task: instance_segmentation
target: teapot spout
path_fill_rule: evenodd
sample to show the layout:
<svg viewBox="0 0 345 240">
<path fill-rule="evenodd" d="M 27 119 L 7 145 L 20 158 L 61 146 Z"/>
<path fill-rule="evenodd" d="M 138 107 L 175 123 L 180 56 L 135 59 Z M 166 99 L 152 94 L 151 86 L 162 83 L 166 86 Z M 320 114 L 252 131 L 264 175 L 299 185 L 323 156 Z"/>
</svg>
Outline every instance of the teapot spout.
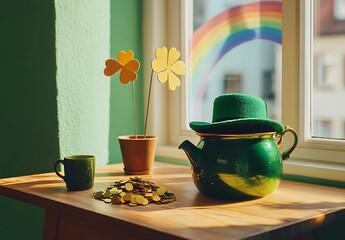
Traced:
<svg viewBox="0 0 345 240">
<path fill-rule="evenodd" d="M 186 154 L 190 162 L 194 168 L 196 168 L 200 159 L 200 154 L 201 150 L 189 141 L 188 140 L 184 140 L 186 141 L 182 142 L 178 148 L 179 149 L 183 149 Z"/>
</svg>

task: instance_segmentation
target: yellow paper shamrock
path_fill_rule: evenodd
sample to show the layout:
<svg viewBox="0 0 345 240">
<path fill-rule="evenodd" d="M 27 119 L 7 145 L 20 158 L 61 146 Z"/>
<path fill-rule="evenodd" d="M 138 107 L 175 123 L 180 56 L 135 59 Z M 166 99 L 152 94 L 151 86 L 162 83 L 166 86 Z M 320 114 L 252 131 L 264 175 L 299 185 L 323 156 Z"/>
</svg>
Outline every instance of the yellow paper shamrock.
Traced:
<svg viewBox="0 0 345 240">
<path fill-rule="evenodd" d="M 152 68 L 157 74 L 158 72 L 158 79 L 161 83 L 165 83 L 167 80 L 169 83 L 169 89 L 171 90 L 175 90 L 179 85 L 180 87 L 180 81 L 178 77 L 175 75 L 184 75 L 185 73 L 185 65 L 183 61 L 179 60 L 180 56 L 180 52 L 175 48 L 170 48 L 169 53 L 166 47 L 162 47 L 164 48 L 157 48 L 155 54 L 157 59 L 153 60 L 152 63 Z"/>
<path fill-rule="evenodd" d="M 113 59 L 110 59 L 106 60 L 105 64 L 106 66 L 104 70 L 104 74 L 107 76 L 111 76 L 120 70 L 120 82 L 124 84 L 126 84 L 130 81 L 135 81 L 137 77 L 137 75 L 136 71 L 140 68 L 140 64 L 138 60 L 134 58 L 134 53 L 130 50 L 126 51 L 128 52 L 120 51 L 118 54 L 118 61 Z"/>
</svg>

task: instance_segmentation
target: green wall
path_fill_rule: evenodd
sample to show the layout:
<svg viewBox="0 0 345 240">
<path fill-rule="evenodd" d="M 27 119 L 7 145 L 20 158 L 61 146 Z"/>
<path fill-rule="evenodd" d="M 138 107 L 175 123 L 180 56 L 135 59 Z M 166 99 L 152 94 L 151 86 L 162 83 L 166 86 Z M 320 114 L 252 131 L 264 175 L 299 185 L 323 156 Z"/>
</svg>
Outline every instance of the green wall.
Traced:
<svg viewBox="0 0 345 240">
<path fill-rule="evenodd" d="M 57 107 L 56 100 L 57 92 L 55 79 L 56 73 L 55 48 L 55 32 L 54 27 L 55 17 L 54 4 L 53 0 L 1 0 L 0 5 L 0 111 L 0 143 L 1 155 L 0 178 L 52 171 L 52 162 L 59 157 L 57 114 Z M 44 213 L 43 209 L 2 197 L 0 197 L 0 227 L 1 239 L 38 239 L 41 233 Z"/>
<path fill-rule="evenodd" d="M 55 31 L 56 21 L 55 7 L 57 3 L 69 2 L 69 0 L 49 0 L 1 0 L 0 5 L 0 129 L 1 134 L 0 143 L 2 153 L 1 157 L 0 178 L 46 172 L 51 172 L 53 163 L 56 159 L 65 154 L 65 150 L 61 151 L 59 144 L 59 137 L 61 133 L 59 128 L 58 97 L 60 89 L 58 81 L 61 63 L 57 63 L 57 58 L 63 62 L 64 56 L 57 56 L 56 49 L 56 35 Z M 106 57 L 116 58 L 118 50 L 133 50 L 137 59 L 142 60 L 141 33 L 142 0 L 137 0 L 109 1 L 111 20 L 109 40 L 112 48 Z M 107 86 L 111 86 L 110 99 L 107 106 L 110 128 L 105 141 L 108 145 L 109 159 L 101 160 L 110 163 L 122 161 L 116 137 L 120 135 L 133 133 L 131 91 L 131 85 L 119 85 L 118 74 L 110 80 L 99 74 L 99 81 L 109 81 Z M 1 239 L 40 239 L 44 220 L 44 210 L 31 205 L 0 196 L 0 227 Z M 136 99 L 138 126 L 138 131 L 142 133 L 143 113 L 142 71 L 139 71 L 139 76 L 136 82 Z M 84 0 L 73 0 L 73 4 L 85 4 Z M 64 52 L 66 59 L 72 61 L 68 53 Z M 99 68 L 102 70 L 104 62 L 102 57 Z M 93 51 L 98 51 L 97 47 L 93 46 Z M 79 53 L 71 51 L 70 55 Z M 103 23 L 95 21 L 95 25 Z M 64 37 L 69 38 L 68 32 Z M 77 8 L 79 12 L 84 8 Z"/>
<path fill-rule="evenodd" d="M 56 73 L 55 48 L 54 42 L 55 36 L 54 24 L 55 16 L 53 0 L 47 1 L 30 0 L 26 1 L 14 0 L 7 0 L 0 3 L 0 27 L 1 31 L 0 44 L 0 119 L 1 135 L 0 139 L 2 152 L 0 172 L 0 176 L 4 177 L 43 172 L 51 169 L 52 163 L 59 155 L 57 119 L 57 107 L 56 100 L 57 92 L 55 79 Z"/>
<path fill-rule="evenodd" d="M 138 77 L 134 84 L 135 84 L 136 112 L 138 134 L 143 134 L 143 88 L 142 41 L 142 32 L 141 28 L 142 16 L 142 0 L 117 0 L 111 2 L 111 58 L 117 59 L 117 53 L 120 51 L 132 50 L 136 59 L 138 59 L 141 63 L 141 67 L 138 72 Z M 124 85 L 119 82 L 119 73 L 118 73 L 111 77 L 110 118 L 109 147 L 109 153 L 110 163 L 121 162 L 121 155 L 117 137 L 121 135 L 134 135 L 132 88 L 131 83 Z"/>
</svg>

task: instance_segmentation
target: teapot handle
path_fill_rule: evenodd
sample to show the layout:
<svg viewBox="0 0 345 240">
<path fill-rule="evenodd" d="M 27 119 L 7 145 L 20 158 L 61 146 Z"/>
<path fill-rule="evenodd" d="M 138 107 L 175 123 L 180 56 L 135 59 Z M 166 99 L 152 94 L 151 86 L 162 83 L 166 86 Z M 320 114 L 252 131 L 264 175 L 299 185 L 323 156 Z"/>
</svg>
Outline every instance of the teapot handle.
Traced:
<svg viewBox="0 0 345 240">
<path fill-rule="evenodd" d="M 290 154 L 293 152 L 297 145 L 298 141 L 298 136 L 296 131 L 292 128 L 288 126 L 286 126 L 284 131 L 280 134 L 277 135 L 281 137 L 280 138 L 277 144 L 278 148 L 280 148 L 283 143 L 283 137 L 286 132 L 290 132 L 292 133 L 294 137 L 294 141 L 293 145 L 284 152 L 282 154 L 282 160 L 288 160 L 290 158 Z"/>
</svg>

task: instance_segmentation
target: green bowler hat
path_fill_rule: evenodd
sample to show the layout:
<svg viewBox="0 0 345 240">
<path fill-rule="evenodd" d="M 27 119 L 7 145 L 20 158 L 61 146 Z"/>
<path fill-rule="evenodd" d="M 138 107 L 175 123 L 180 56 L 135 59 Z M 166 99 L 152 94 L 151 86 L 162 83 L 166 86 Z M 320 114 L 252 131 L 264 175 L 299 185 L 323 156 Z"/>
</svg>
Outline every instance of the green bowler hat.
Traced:
<svg viewBox="0 0 345 240">
<path fill-rule="evenodd" d="M 246 94 L 234 93 L 236 94 L 226 94 L 218 96 L 214 101 L 213 106 L 213 114 L 212 123 L 196 121 L 190 122 L 190 127 L 195 131 L 199 133 L 231 134 L 243 134 L 260 133 L 271 132 L 282 133 L 285 129 L 284 125 L 278 121 L 267 118 L 267 106 L 265 101 L 258 97 Z"/>
</svg>

